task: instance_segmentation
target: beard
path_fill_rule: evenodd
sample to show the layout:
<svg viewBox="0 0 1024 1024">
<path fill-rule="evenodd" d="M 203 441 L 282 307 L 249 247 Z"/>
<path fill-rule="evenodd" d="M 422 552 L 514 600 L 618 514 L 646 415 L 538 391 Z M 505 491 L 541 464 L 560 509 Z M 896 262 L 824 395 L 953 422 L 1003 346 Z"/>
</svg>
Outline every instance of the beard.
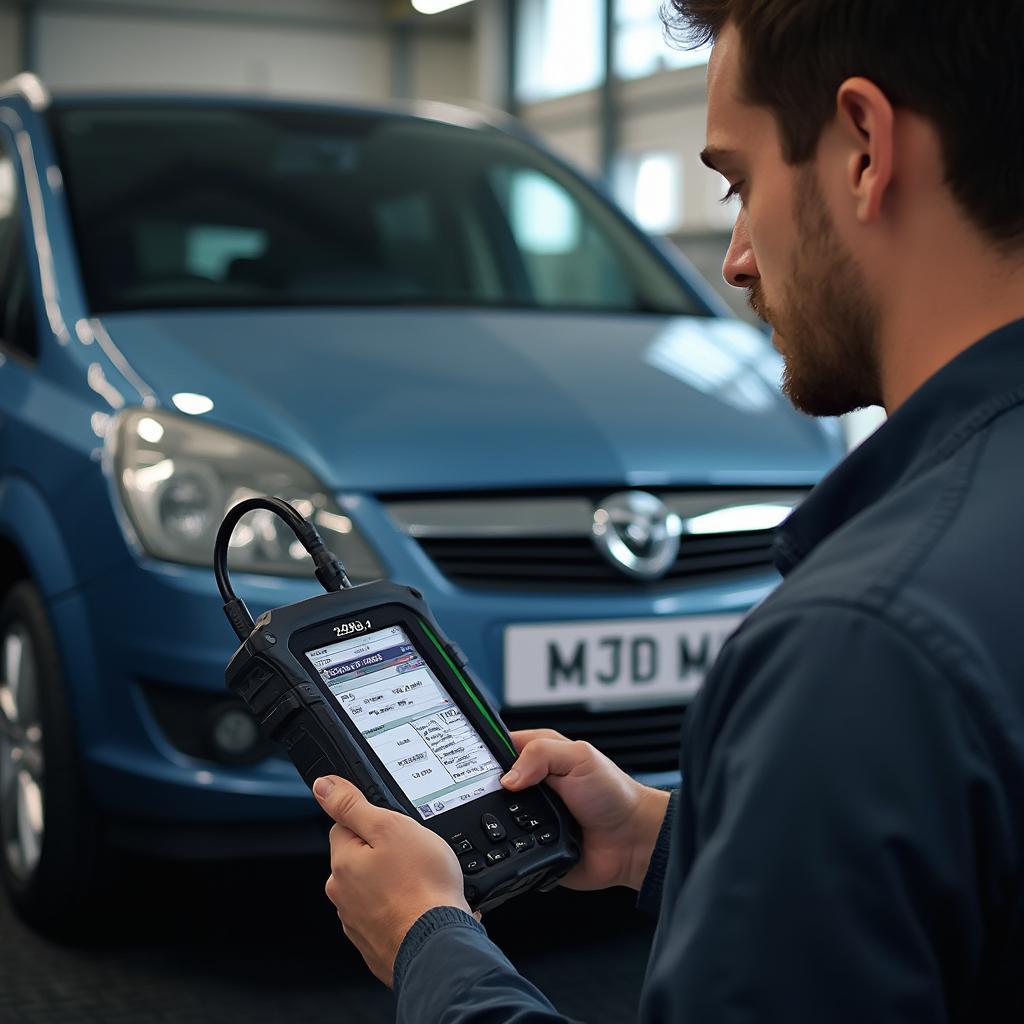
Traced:
<svg viewBox="0 0 1024 1024">
<path fill-rule="evenodd" d="M 748 291 L 748 302 L 755 314 L 773 327 L 773 342 L 784 358 L 782 390 L 798 410 L 813 416 L 837 416 L 865 406 L 882 403 L 878 358 L 878 310 L 871 301 L 862 272 L 839 237 L 812 168 L 807 167 L 798 175 L 795 223 L 797 231 L 797 255 L 779 303 L 768 306 L 758 280 Z"/>
</svg>

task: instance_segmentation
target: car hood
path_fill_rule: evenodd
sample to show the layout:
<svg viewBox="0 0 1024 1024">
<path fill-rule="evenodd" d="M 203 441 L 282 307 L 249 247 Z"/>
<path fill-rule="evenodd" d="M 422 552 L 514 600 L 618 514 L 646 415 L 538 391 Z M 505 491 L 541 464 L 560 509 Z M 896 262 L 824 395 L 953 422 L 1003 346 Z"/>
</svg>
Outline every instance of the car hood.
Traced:
<svg viewBox="0 0 1024 1024">
<path fill-rule="evenodd" d="M 267 441 L 303 460 L 332 489 L 390 493 L 513 487 L 814 482 L 841 454 L 836 431 L 794 412 L 778 390 L 780 360 L 762 334 L 743 322 L 723 319 L 501 311 L 354 309 L 350 310 L 195 311 L 109 314 L 100 325 L 130 390 L 152 392 L 158 404 L 173 408 L 176 393 L 199 393 L 213 401 L 203 419 Z"/>
</svg>

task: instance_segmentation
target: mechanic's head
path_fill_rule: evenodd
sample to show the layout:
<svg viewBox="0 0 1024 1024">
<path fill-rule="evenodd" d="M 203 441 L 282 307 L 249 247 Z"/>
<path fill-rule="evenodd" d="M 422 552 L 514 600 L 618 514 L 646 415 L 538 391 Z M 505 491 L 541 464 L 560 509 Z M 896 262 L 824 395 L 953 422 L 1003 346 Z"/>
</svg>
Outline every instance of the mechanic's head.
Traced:
<svg viewBox="0 0 1024 1024">
<path fill-rule="evenodd" d="M 706 163 L 723 173 L 742 203 L 723 271 L 728 283 L 748 289 L 752 307 L 773 326 L 775 343 L 786 359 L 785 390 L 797 407 L 814 415 L 836 415 L 870 403 L 894 404 L 882 383 L 894 357 L 888 339 L 908 330 L 912 296 L 923 306 L 930 286 L 948 293 L 980 261 L 1024 264 L 1024 0 L 670 0 L 669 24 L 695 43 L 715 41 L 709 69 Z"/>
</svg>

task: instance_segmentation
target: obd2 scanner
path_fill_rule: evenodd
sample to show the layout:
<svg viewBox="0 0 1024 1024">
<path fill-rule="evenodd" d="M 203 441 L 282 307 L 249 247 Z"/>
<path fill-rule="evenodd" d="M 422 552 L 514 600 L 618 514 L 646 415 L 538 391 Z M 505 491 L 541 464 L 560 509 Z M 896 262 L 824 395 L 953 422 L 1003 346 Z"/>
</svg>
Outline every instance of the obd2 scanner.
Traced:
<svg viewBox="0 0 1024 1024">
<path fill-rule="evenodd" d="M 214 568 L 226 614 L 241 643 L 226 669 L 227 686 L 248 705 L 267 737 L 282 744 L 308 786 L 324 774 L 338 774 L 356 785 L 373 804 L 409 815 L 450 842 L 463 868 L 467 903 L 484 911 L 530 889 L 551 889 L 579 858 L 579 828 L 555 793 L 542 784 L 511 795 L 498 782 L 517 757 L 507 730 L 483 691 L 475 683 L 459 648 L 444 637 L 419 591 L 386 580 L 351 586 L 339 560 L 326 548 L 315 527 L 281 498 L 247 498 L 229 509 L 215 539 Z M 267 509 L 282 518 L 313 558 L 316 575 L 327 593 L 264 613 L 254 622 L 243 601 L 234 594 L 226 568 L 230 536 L 242 516 L 255 509 Z"/>
</svg>

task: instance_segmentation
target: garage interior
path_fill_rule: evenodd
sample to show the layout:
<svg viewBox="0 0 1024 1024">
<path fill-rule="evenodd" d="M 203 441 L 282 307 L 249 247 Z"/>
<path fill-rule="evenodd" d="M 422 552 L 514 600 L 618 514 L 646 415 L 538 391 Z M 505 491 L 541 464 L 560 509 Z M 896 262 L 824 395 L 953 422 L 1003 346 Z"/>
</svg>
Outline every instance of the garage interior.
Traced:
<svg viewBox="0 0 1024 1024">
<path fill-rule="evenodd" d="M 428 15 L 429 0 L 29 0 L 0 0 L 0 79 L 33 102 L 37 88 L 62 96 L 196 95 L 336 104 L 376 110 L 408 110 L 443 124 L 474 117 L 500 126 L 512 120 L 618 207 L 658 248 L 702 280 L 723 319 L 729 311 L 752 335 L 763 331 L 741 292 L 722 281 L 721 266 L 739 204 L 722 201 L 723 179 L 702 166 L 707 50 L 688 50 L 665 39 L 658 0 L 465 0 Z M 14 1024 L 46 1024 L 53 1021 L 202 1024 L 235 1019 L 258 1024 L 287 1020 L 360 1022 L 392 1019 L 393 1003 L 340 933 L 333 910 L 322 897 L 326 859 L 306 855 L 249 862 L 179 858 L 169 837 L 165 857 L 152 849 L 119 855 L 88 941 L 62 945 L 35 934 L 0 894 L 0 1020 Z M 563 890 L 516 899 L 483 921 L 513 962 L 568 1016 L 608 1024 L 633 1020 L 654 924 L 622 889 L 592 896 Z M 417 544 L 456 582 L 475 586 L 456 549 L 472 535 L 445 534 L 431 519 L 436 493 L 386 493 L 388 513 Z M 653 749 L 669 759 L 684 712 L 681 702 L 649 724 L 646 708 L 630 708 L 637 736 L 618 748 L 630 771 L 642 771 Z M 788 509 L 820 473 L 802 466 L 801 481 L 758 481 L 757 506 Z M 881 422 L 882 413 L 871 408 L 830 426 L 834 452 L 855 446 Z M 712 394 L 718 366 L 696 371 L 671 364 L 680 339 L 647 357 L 665 376 L 693 381 Z M 483 555 L 504 566 L 529 562 L 531 548 L 500 548 L 501 520 L 495 513 Z M 728 549 L 708 539 L 691 559 L 754 559 L 747 547 Z M 157 417 L 139 425 L 140 448 L 158 446 L 165 422 Z M 575 490 L 545 481 L 530 494 L 567 505 Z M 187 402 L 205 389 L 180 387 L 171 414 L 191 417 Z M 548 721 L 569 733 L 577 727 L 575 711 L 557 708 Z M 756 381 L 729 402 L 756 409 L 762 384 Z M 510 728 L 537 724 L 529 711 L 507 710 Z M 717 510 L 694 505 L 678 512 L 690 524 Z M 657 475 L 656 452 L 646 469 L 653 489 L 672 490 Z M 564 560 L 575 566 L 582 535 L 576 526 Z M 351 509 L 324 504 L 324 514 L 338 520 Z M 766 532 L 758 538 L 757 567 L 766 562 Z M 185 714 L 168 695 L 166 721 Z M 84 321 L 104 348 L 100 320 Z M 492 486 L 486 498 L 495 504 L 509 495 Z M 465 499 L 472 489 L 461 481 L 452 491 Z"/>
</svg>

